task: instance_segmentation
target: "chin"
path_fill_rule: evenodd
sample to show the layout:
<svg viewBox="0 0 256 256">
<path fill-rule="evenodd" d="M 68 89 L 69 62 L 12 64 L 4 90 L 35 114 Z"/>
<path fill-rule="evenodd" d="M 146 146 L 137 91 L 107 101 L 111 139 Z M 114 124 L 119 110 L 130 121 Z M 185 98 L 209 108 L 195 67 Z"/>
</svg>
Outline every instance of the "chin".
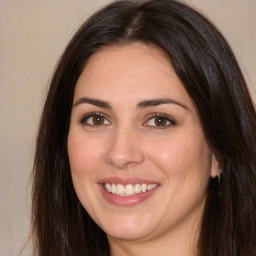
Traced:
<svg viewBox="0 0 256 256">
<path fill-rule="evenodd" d="M 107 235 L 107 236 L 115 239 L 126 240 L 140 240 L 150 235 L 155 229 L 150 223 L 146 223 L 141 221 L 136 221 L 127 220 L 123 221 L 115 221 L 115 223 L 109 222 L 103 229 Z"/>
<path fill-rule="evenodd" d="M 149 233 L 149 232 L 142 230 L 125 230 L 119 229 L 121 230 L 115 230 L 108 232 L 106 232 L 108 238 L 112 238 L 120 240 L 132 241 L 137 240 L 141 240 L 145 238 L 146 237 L 148 237 Z"/>
</svg>

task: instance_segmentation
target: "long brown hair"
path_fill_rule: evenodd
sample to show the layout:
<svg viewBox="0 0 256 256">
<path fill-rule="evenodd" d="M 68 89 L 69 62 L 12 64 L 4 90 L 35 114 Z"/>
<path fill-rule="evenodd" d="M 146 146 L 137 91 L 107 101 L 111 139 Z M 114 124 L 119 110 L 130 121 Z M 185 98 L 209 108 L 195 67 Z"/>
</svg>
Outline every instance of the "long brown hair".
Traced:
<svg viewBox="0 0 256 256">
<path fill-rule="evenodd" d="M 105 233 L 96 225 L 79 202 L 72 184 L 67 149 L 67 140 L 73 96 L 76 83 L 90 56 L 106 45 L 121 44 L 136 41 L 154 45 L 160 48 L 168 55 L 177 74 L 195 105 L 208 143 L 219 161 L 222 171 L 220 182 L 210 178 L 198 245 L 198 256 L 255 256 L 256 246 L 256 116 L 254 107 L 242 74 L 233 53 L 224 38 L 206 18 L 185 4 L 170 0 L 158 0 L 139 3 L 128 1 L 120 1 L 109 5 L 96 13 L 82 25 L 70 42 L 59 61 L 51 82 L 41 118 L 37 140 L 33 174 L 33 188 L 32 229 L 35 255 L 40 256 L 92 256 L 109 255 L 109 247 Z"/>
</svg>

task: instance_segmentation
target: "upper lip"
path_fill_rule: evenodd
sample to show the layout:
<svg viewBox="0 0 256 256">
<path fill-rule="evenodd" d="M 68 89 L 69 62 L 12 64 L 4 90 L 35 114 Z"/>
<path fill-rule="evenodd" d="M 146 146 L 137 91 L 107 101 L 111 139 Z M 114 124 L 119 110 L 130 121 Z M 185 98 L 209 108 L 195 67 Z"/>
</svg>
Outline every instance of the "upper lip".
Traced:
<svg viewBox="0 0 256 256">
<path fill-rule="evenodd" d="M 133 177 L 125 177 L 127 178 L 119 177 L 105 177 L 107 178 L 103 178 L 98 181 L 98 184 L 104 184 L 108 183 L 111 184 L 120 184 L 124 185 L 133 184 L 159 184 L 158 182 L 144 179 Z"/>
</svg>

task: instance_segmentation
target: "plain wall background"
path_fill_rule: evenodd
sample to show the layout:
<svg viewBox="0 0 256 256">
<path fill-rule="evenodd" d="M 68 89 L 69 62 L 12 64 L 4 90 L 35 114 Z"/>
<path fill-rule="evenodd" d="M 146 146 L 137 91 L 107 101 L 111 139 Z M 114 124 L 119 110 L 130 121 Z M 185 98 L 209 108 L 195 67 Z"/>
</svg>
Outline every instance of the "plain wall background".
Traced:
<svg viewBox="0 0 256 256">
<path fill-rule="evenodd" d="M 1 140 L 0 147 L 0 256 L 9 256 L 18 255 L 19 250 L 26 240 L 29 234 L 30 198 L 30 189 L 29 176 L 32 168 L 34 145 L 38 123 L 46 89 L 56 62 L 68 41 L 82 22 L 91 14 L 109 1 L 105 0 L 21 0 L 0 0 L 0 136 Z M 256 15 L 256 0 L 187 0 L 186 2 L 200 10 L 215 23 L 229 41 L 235 53 L 244 73 L 254 99 L 256 99 L 256 73 L 254 69 L 256 42 Z"/>
</svg>

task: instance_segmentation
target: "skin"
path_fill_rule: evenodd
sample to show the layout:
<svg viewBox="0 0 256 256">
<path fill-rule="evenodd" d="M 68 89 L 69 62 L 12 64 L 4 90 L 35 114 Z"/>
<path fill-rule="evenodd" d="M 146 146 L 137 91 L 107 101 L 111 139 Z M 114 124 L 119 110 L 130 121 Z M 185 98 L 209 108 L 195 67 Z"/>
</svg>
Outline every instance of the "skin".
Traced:
<svg viewBox="0 0 256 256">
<path fill-rule="evenodd" d="M 190 98 L 174 71 L 168 58 L 156 47 L 138 43 L 134 43 L 126 45 L 106 47 L 93 55 L 89 61 L 77 82 L 75 92 L 68 139 L 68 149 L 73 183 L 77 194 L 83 206 L 98 225 L 106 232 L 111 250 L 111 255 L 195 255 L 197 236 L 204 205 L 207 186 L 209 179 L 216 176 L 218 172 L 218 164 L 205 140 L 198 115 Z M 121 206 L 112 204 L 104 198 L 98 181 L 109 177 L 145 179 L 158 184 L 158 188 L 144 201 L 131 206 Z M 141 102 L 156 99 L 167 99 L 174 101 L 153 106 L 140 106 Z M 85 102 L 80 99 L 84 97 L 107 102 L 109 106 L 96 106 L 94 102 Z M 97 125 L 94 118 L 85 116 L 93 112 L 104 117 L 99 118 L 101 124 Z M 165 117 L 156 118 L 157 113 Z M 158 121 L 162 121 L 164 125 L 159 125 Z"/>
</svg>

